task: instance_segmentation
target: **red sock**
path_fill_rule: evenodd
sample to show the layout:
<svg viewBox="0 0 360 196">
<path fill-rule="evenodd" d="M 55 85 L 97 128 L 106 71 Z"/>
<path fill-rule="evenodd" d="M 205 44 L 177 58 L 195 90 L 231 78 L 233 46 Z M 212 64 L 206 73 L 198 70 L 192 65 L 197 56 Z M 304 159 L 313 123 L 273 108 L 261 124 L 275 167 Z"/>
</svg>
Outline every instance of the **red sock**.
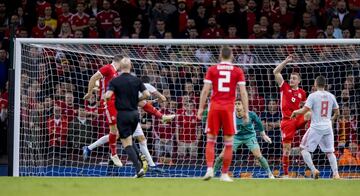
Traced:
<svg viewBox="0 0 360 196">
<path fill-rule="evenodd" d="M 163 114 L 154 107 L 148 102 L 143 106 L 144 111 L 152 115 L 153 115 L 158 118 L 162 118 Z"/>
<path fill-rule="evenodd" d="M 288 175 L 289 161 L 289 156 L 283 155 L 282 157 L 282 161 L 283 167 L 284 175 Z"/>
<path fill-rule="evenodd" d="M 227 141 L 229 142 L 225 142 L 225 147 L 223 161 L 222 173 L 224 174 L 228 173 L 229 169 L 232 159 L 232 154 L 233 156 L 232 150 L 233 146 L 232 141 Z"/>
<path fill-rule="evenodd" d="M 209 139 L 208 137 L 206 145 L 206 157 L 207 167 L 210 168 L 208 167 L 213 167 L 215 154 L 215 139 Z"/>
<path fill-rule="evenodd" d="M 110 132 L 109 135 L 109 145 L 112 157 L 113 156 L 117 154 L 116 143 L 116 134 L 114 134 Z"/>
</svg>

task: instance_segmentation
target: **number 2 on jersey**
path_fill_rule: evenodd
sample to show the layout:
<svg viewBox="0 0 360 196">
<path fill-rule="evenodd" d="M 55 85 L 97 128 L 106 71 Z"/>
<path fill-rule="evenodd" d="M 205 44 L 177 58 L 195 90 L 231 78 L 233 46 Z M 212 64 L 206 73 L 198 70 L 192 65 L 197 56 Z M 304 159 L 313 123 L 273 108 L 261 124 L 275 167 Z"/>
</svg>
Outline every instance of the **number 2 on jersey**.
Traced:
<svg viewBox="0 0 360 196">
<path fill-rule="evenodd" d="M 219 74 L 221 76 L 225 76 L 221 78 L 219 78 L 218 83 L 218 91 L 221 92 L 228 92 L 230 91 L 230 87 L 224 87 L 224 84 L 226 84 L 230 83 L 231 72 L 229 71 L 220 71 Z"/>
<path fill-rule="evenodd" d="M 321 104 L 321 117 L 327 117 L 328 113 L 328 101 L 322 101 Z"/>
</svg>

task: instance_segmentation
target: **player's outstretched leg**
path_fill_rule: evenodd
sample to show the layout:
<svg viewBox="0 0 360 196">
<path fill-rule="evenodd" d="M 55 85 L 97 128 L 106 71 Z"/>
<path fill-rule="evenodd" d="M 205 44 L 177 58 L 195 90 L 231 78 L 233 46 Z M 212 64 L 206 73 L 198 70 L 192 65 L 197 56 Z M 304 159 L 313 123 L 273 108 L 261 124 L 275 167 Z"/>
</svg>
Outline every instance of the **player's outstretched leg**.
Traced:
<svg viewBox="0 0 360 196">
<path fill-rule="evenodd" d="M 304 160 L 304 161 L 310 169 L 313 175 L 314 180 L 315 179 L 318 179 L 320 175 L 320 173 L 315 167 L 312 160 L 311 155 L 306 149 L 302 149 L 301 152 L 302 156 Z"/>
<path fill-rule="evenodd" d="M 109 135 L 106 135 L 100 138 L 96 141 L 88 146 L 85 146 L 82 148 L 83 152 L 83 159 L 86 160 L 88 159 L 90 155 L 92 150 L 109 142 Z"/>
<path fill-rule="evenodd" d="M 340 179 L 340 178 L 338 170 L 337 162 L 335 154 L 332 152 L 330 153 L 326 153 L 328 159 L 333 173 L 333 178 L 336 179 Z"/>
<path fill-rule="evenodd" d="M 163 123 L 169 122 L 175 118 L 175 115 L 165 115 L 163 114 L 153 106 L 152 105 L 150 102 L 143 101 L 139 103 L 139 106 L 143 108 L 144 111 L 156 117 L 157 118 L 161 118 Z"/>
<path fill-rule="evenodd" d="M 204 177 L 202 179 L 206 181 L 209 180 L 214 177 L 214 172 L 213 168 L 215 153 L 215 136 L 210 134 L 207 135 L 206 152 L 206 157 L 207 167 L 207 171 Z"/>
</svg>

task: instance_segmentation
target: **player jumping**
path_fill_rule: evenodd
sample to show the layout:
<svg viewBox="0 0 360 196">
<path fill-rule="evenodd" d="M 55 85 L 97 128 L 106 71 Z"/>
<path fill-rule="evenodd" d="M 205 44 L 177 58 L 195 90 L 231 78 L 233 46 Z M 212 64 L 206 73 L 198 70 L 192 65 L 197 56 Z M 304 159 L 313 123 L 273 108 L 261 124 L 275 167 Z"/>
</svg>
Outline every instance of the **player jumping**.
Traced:
<svg viewBox="0 0 360 196">
<path fill-rule="evenodd" d="M 301 149 L 301 153 L 305 162 L 312 172 L 314 178 L 318 180 L 320 173 L 315 167 L 312 160 L 310 152 L 314 152 L 318 145 L 320 145 L 321 150 L 326 153 L 333 172 L 333 178 L 338 179 L 340 178 L 338 171 L 337 162 L 336 157 L 334 153 L 334 135 L 332 125 L 333 122 L 335 122 L 339 115 L 339 108 L 338 104 L 334 95 L 327 91 L 325 91 L 326 81 L 325 77 L 321 76 L 318 76 L 315 81 L 315 85 L 316 91 L 310 94 L 305 104 L 300 110 L 296 110 L 292 113 L 291 118 L 295 118 L 299 115 L 302 115 L 311 110 L 311 122 L 310 127 L 305 134 L 302 139 L 300 147 Z M 332 117 L 332 112 L 335 114 Z"/>
<path fill-rule="evenodd" d="M 236 92 L 237 87 L 239 84 L 241 98 L 244 108 L 244 114 L 243 119 L 246 124 L 249 120 L 248 113 L 248 97 L 245 84 L 245 77 L 241 68 L 232 65 L 233 56 L 232 51 L 229 47 L 226 46 L 221 49 L 220 56 L 221 63 L 210 67 L 207 71 L 204 81 L 204 85 L 201 93 L 199 109 L 197 116 L 201 121 L 204 110 L 205 104 L 211 90 L 212 90 L 212 94 L 209 106 L 209 111 L 207 121 L 207 126 L 206 131 L 207 135 L 206 152 L 207 171 L 203 179 L 206 180 L 210 180 L 214 175 L 213 167 L 215 155 L 215 142 L 220 128 L 222 128 L 224 136 L 224 146 L 225 144 L 222 172 L 220 179 L 221 181 L 232 182 L 233 180 L 229 177 L 228 172 L 232 159 L 232 151 L 233 139 L 235 131 L 234 113 Z"/>
<path fill-rule="evenodd" d="M 98 112 L 101 116 L 104 112 L 106 115 L 106 119 L 109 125 L 110 131 L 109 135 L 106 135 L 100 138 L 89 146 L 83 146 L 83 157 L 85 161 L 91 153 L 91 150 L 108 142 L 110 147 L 111 155 L 110 157 L 116 166 L 122 167 L 122 164 L 117 154 L 116 145 L 116 141 L 118 137 L 118 131 L 116 127 L 116 120 L 117 112 L 115 108 L 115 97 L 111 98 L 106 104 L 104 101 L 104 96 L 108 85 L 111 80 L 118 75 L 118 72 L 120 68 L 120 62 L 123 58 L 120 56 L 115 56 L 112 63 L 104 66 L 97 71 L 90 79 L 88 86 L 88 93 L 84 96 L 84 100 L 90 98 L 95 88 L 96 81 L 100 80 L 100 89 L 99 93 L 100 101 L 100 106 Z M 139 106 L 143 108 L 147 112 L 153 115 L 158 118 L 162 118 L 164 122 L 171 120 L 176 116 L 172 115 L 164 115 L 160 113 L 157 109 L 152 106 L 150 102 L 143 101 L 139 102 Z M 150 153 L 144 153 L 145 155 Z"/>
<path fill-rule="evenodd" d="M 282 135 L 283 152 L 282 161 L 284 176 L 285 178 L 288 177 L 288 170 L 290 161 L 289 157 L 291 149 L 291 144 L 295 135 L 297 129 L 303 128 L 306 123 L 304 119 L 304 115 L 300 115 L 296 118 L 292 119 L 290 117 L 293 111 L 299 109 L 301 103 L 305 102 L 306 98 L 306 93 L 303 89 L 299 88 L 299 84 L 301 80 L 300 74 L 295 72 L 291 73 L 290 78 L 290 85 L 282 78 L 281 72 L 286 65 L 293 60 L 293 55 L 290 55 L 272 71 L 275 76 L 275 79 L 280 88 L 281 98 L 281 106 L 282 118 L 280 126 Z"/>
<path fill-rule="evenodd" d="M 236 133 L 234 138 L 233 147 L 233 152 L 235 153 L 240 145 L 245 144 L 249 150 L 253 153 L 254 157 L 259 161 L 262 168 L 266 170 L 269 178 L 273 179 L 274 177 L 271 171 L 268 163 L 266 159 L 262 155 L 261 150 L 260 152 L 260 147 L 257 141 L 255 127 L 257 127 L 257 131 L 259 131 L 262 138 L 268 143 L 272 143 L 271 139 L 265 134 L 264 128 L 260 119 L 255 112 L 250 111 L 248 115 L 250 123 L 244 124 L 243 120 L 244 112 L 244 108 L 241 101 L 239 100 L 235 102 L 236 108 Z M 224 149 L 219 156 L 215 161 L 214 170 L 215 173 L 220 169 L 223 161 L 224 153 Z"/>
</svg>

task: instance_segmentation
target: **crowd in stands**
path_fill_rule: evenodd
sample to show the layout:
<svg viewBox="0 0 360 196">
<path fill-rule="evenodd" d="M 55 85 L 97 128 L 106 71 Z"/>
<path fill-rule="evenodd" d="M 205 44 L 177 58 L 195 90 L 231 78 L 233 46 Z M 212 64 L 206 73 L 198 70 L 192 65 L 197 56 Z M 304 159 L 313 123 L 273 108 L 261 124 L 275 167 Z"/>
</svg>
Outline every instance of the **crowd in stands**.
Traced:
<svg viewBox="0 0 360 196">
<path fill-rule="evenodd" d="M 211 39 L 224 38 L 233 39 L 240 38 L 257 39 L 268 38 L 272 39 L 287 38 L 360 38 L 360 1 L 352 0 L 175 0 L 78 0 L 74 1 L 58 0 L 17 1 L 12 4 L 6 4 L 0 0 L 0 121 L 1 145 L 5 139 L 8 95 L 9 44 L 11 32 L 17 37 L 52 38 L 176 38 L 194 39 L 199 38 Z M 104 116 L 97 115 L 96 94 L 87 102 L 82 100 L 88 81 L 92 74 L 109 60 L 86 55 L 74 57 L 70 54 L 62 54 L 51 51 L 41 51 L 31 48 L 31 62 L 27 64 L 40 66 L 26 68 L 22 76 L 22 123 L 30 123 L 25 126 L 31 129 L 22 131 L 38 130 L 38 136 L 25 135 L 27 141 L 48 141 L 41 145 L 49 148 L 49 152 L 59 153 L 63 156 L 78 156 L 82 146 L 107 133 Z M 149 145 L 156 160 L 171 164 L 176 160 L 199 160 L 204 154 L 204 122 L 199 122 L 195 118 L 203 76 L 205 70 L 203 66 L 173 66 L 165 64 L 134 62 L 137 76 L 147 76 L 151 84 L 157 87 L 170 101 L 156 105 L 164 114 L 177 114 L 177 119 L 169 124 L 165 124 L 142 113 L 142 126 L 150 140 Z M 340 104 L 341 116 L 335 127 L 336 143 L 340 165 L 360 165 L 359 134 L 358 126 L 360 101 L 359 82 L 360 66 L 358 61 L 339 64 L 333 63 L 304 65 L 299 68 L 303 78 L 302 84 L 309 94 L 312 90 L 313 78 L 319 73 L 324 73 L 329 79 L 329 90 L 335 94 Z M 279 128 L 281 117 L 279 109 L 279 93 L 269 67 L 243 67 L 247 74 L 250 109 L 261 117 L 268 135 L 274 140 L 273 144 L 260 143 L 264 149 L 263 154 L 275 162 L 280 161 L 281 151 L 281 138 Z M 201 62 L 210 62 L 213 57 L 210 51 L 203 48 L 193 50 L 193 56 Z M 235 61 L 251 63 L 260 60 L 250 53 L 236 53 Z M 295 140 L 295 146 L 299 145 L 304 129 Z M 184 54 L 191 50 L 184 49 L 178 52 Z M 244 52 L 252 50 L 242 48 Z"/>
</svg>

